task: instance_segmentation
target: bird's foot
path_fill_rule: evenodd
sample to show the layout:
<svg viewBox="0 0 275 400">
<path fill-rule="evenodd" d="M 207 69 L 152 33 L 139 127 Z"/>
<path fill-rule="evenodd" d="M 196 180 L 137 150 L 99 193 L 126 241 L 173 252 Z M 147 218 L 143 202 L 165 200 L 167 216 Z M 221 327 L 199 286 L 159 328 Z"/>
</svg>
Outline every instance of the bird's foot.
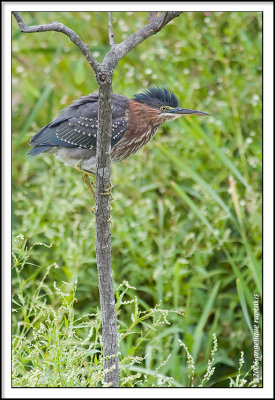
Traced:
<svg viewBox="0 0 275 400">
<path fill-rule="evenodd" d="M 114 186 L 113 187 L 112 183 L 110 183 L 110 187 L 104 190 L 104 191 L 100 193 L 103 196 L 110 196 L 110 199 L 111 201 L 114 200 L 113 193 L 112 195 L 112 190 Z"/>
<path fill-rule="evenodd" d="M 110 196 L 110 201 L 114 200 L 114 198 L 112 192 L 113 187 L 114 187 L 110 181 L 110 187 L 106 189 L 103 192 L 99 193 L 103 196 Z M 110 223 L 112 223 L 112 217 L 110 213 L 108 220 L 106 221 Z M 110 212 L 113 208 L 110 203 Z"/>
<path fill-rule="evenodd" d="M 96 210 L 94 205 L 90 210 L 93 215 L 96 216 Z M 108 220 L 106 221 L 112 223 L 112 217 L 110 213 Z M 110 210 L 111 212 L 112 208 L 110 205 Z"/>
<path fill-rule="evenodd" d="M 94 202 L 95 204 L 95 193 L 93 188 L 97 187 L 96 186 L 95 181 L 90 181 L 89 177 L 92 175 L 95 176 L 93 172 L 85 170 L 81 167 L 82 162 L 81 162 L 77 164 L 76 164 L 74 168 L 79 172 L 81 172 L 83 181 L 86 185 L 88 189 L 88 190 L 92 196 Z M 113 187 L 112 183 L 110 183 L 110 187 L 101 192 L 100 195 L 105 196 L 110 196 L 110 200 L 111 202 L 114 198 L 112 192 Z M 92 215 L 96 215 L 95 207 L 94 205 L 91 209 Z M 109 222 L 111 223 L 111 216 L 110 214 L 108 221 Z M 110 205 L 110 210 L 112 210 L 112 208 Z"/>
</svg>

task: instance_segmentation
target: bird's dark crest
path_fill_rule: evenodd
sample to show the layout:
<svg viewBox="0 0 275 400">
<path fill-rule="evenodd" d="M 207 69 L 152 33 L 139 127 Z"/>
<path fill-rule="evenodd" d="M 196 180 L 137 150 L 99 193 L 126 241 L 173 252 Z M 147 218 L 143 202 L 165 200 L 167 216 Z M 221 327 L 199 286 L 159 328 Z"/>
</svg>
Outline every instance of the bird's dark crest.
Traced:
<svg viewBox="0 0 275 400">
<path fill-rule="evenodd" d="M 165 106 L 176 107 L 178 106 L 178 102 L 177 98 L 173 92 L 168 90 L 164 88 L 153 87 L 148 89 L 143 93 L 137 94 L 135 94 L 133 99 L 138 102 L 146 104 L 152 107 L 158 108 L 161 106 Z"/>
</svg>

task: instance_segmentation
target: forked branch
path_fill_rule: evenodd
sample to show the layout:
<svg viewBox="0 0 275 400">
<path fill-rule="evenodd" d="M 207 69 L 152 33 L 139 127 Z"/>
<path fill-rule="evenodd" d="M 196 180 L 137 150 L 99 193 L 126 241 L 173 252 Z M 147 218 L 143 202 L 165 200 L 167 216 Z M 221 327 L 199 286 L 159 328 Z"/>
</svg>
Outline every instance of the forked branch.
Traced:
<svg viewBox="0 0 275 400">
<path fill-rule="evenodd" d="M 39 25 L 29 26 L 25 23 L 22 17 L 19 12 L 12 12 L 15 18 L 22 33 L 32 33 L 52 31 L 60 32 L 64 34 L 69 37 L 72 42 L 78 47 L 93 69 L 96 73 L 99 64 L 93 57 L 87 44 L 83 42 L 79 35 L 71 29 L 65 25 L 59 22 L 52 22 L 48 24 L 43 24 Z"/>
</svg>

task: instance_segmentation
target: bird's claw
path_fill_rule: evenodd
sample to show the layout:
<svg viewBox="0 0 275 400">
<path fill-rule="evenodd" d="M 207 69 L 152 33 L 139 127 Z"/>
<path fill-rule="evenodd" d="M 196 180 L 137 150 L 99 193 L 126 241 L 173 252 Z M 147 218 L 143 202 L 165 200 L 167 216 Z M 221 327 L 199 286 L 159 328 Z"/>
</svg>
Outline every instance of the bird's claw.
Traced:
<svg viewBox="0 0 275 400">
<path fill-rule="evenodd" d="M 93 215 L 96 216 L 95 206 L 93 206 L 90 210 Z M 109 217 L 107 221 L 108 222 L 111 224 L 112 224 L 112 217 L 110 214 Z M 109 208 L 112 209 L 112 208 L 113 207 Z"/>
<path fill-rule="evenodd" d="M 90 212 L 91 210 L 91 212 L 95 217 L 96 213 L 95 206 L 91 207 Z"/>
<path fill-rule="evenodd" d="M 96 188 L 96 182 L 92 181 L 90 181 L 89 177 L 90 175 L 94 175 L 95 174 L 86 170 L 83 170 L 81 166 L 82 162 L 76 164 L 74 168 L 78 171 L 82 173 L 82 178 L 88 189 L 93 198 L 93 199 L 95 203 L 95 193 L 93 189 L 94 188 Z M 102 192 L 101 191 L 100 195 L 105 196 L 110 196 L 110 201 L 114 200 L 114 198 L 112 192 L 113 186 L 110 182 L 110 186 Z M 96 215 L 96 210 L 94 205 L 90 210 L 93 215 Z M 111 215 L 110 215 L 107 222 L 113 223 L 111 221 L 112 219 Z M 110 205 L 110 210 L 112 210 L 112 208 Z"/>
<path fill-rule="evenodd" d="M 104 190 L 104 192 L 99 193 L 103 196 L 108 196 L 109 194 L 110 198 L 111 202 L 114 198 L 112 192 L 112 190 L 114 186 L 113 187 L 112 183 L 110 183 L 110 187 Z"/>
</svg>

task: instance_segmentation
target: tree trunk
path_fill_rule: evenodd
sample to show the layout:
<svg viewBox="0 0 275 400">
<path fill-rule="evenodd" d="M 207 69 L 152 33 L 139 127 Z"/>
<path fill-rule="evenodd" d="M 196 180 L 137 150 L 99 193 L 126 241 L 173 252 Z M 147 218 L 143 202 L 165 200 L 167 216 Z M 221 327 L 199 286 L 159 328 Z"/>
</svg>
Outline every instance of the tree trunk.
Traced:
<svg viewBox="0 0 275 400">
<path fill-rule="evenodd" d="M 104 381 L 114 387 L 119 387 L 119 381 L 117 331 L 117 321 L 113 286 L 111 262 L 111 244 L 110 221 L 110 197 L 107 193 L 110 188 L 110 147 L 111 143 L 112 115 L 112 71 L 105 69 L 102 66 L 97 76 L 99 87 L 99 109 L 98 122 L 97 156 L 96 193 L 96 250 L 98 277 L 101 309 L 102 325 L 103 357 L 107 357 L 114 356 L 104 360 L 104 370 L 111 370 L 104 373 Z"/>
</svg>

